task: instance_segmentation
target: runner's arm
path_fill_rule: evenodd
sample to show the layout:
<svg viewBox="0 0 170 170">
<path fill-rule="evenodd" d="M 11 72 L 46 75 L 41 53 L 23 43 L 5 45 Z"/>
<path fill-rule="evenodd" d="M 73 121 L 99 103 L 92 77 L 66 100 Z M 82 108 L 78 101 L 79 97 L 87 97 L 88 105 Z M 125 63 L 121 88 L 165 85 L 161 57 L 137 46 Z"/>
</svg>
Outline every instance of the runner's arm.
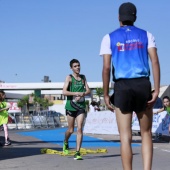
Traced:
<svg viewBox="0 0 170 170">
<path fill-rule="evenodd" d="M 6 110 L 10 109 L 8 108 L 10 107 L 6 107 L 1 109 L 0 108 L 0 112 Z"/>
<path fill-rule="evenodd" d="M 113 107 L 111 106 L 109 92 L 110 75 L 111 69 L 111 55 L 109 54 L 104 54 L 103 57 L 103 66 L 102 75 L 103 83 L 104 97 L 105 103 L 109 110 L 114 111 Z"/>
<path fill-rule="evenodd" d="M 164 111 L 166 109 L 162 108 L 153 113 L 156 114 L 157 114 Z"/>
<path fill-rule="evenodd" d="M 154 83 L 154 92 L 152 94 L 152 98 L 149 102 L 148 100 L 148 105 L 152 107 L 154 104 L 158 96 L 160 87 L 160 68 L 159 61 L 157 53 L 157 49 L 154 47 L 152 47 L 148 49 L 149 56 L 151 61 L 153 75 Z"/>
</svg>

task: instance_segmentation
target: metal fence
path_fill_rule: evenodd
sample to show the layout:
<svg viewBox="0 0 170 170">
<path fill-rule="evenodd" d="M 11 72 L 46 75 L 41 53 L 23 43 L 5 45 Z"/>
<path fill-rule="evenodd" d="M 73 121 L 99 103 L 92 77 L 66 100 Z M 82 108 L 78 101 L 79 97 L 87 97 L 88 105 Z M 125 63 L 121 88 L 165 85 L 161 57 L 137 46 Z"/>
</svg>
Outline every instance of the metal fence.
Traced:
<svg viewBox="0 0 170 170">
<path fill-rule="evenodd" d="M 30 114 L 20 113 L 9 113 L 9 117 L 8 126 L 9 129 L 23 129 L 40 128 L 49 128 L 62 127 L 67 126 L 67 121 L 66 123 L 65 115 L 64 117 L 61 113 L 50 111 L 41 111 L 39 112 L 34 112 Z"/>
</svg>

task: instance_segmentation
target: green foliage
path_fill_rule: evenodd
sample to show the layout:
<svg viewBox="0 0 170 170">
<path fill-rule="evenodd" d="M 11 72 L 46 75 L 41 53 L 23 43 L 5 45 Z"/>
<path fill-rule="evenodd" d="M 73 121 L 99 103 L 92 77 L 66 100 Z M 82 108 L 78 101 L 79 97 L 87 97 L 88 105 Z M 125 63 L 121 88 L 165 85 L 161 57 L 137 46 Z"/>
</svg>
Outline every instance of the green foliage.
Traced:
<svg viewBox="0 0 170 170">
<path fill-rule="evenodd" d="M 22 100 L 19 100 L 17 103 L 18 107 L 22 107 L 21 108 L 25 105 Z"/>
<path fill-rule="evenodd" d="M 96 88 L 96 94 L 99 98 L 100 101 L 101 95 L 102 97 L 104 92 L 103 88 Z"/>
<path fill-rule="evenodd" d="M 43 109 L 47 109 L 49 107 L 47 106 L 52 106 L 53 104 L 53 103 L 49 101 L 49 100 L 45 98 L 46 99 L 41 99 L 40 104 L 42 105 Z"/>
<path fill-rule="evenodd" d="M 25 96 L 21 99 L 19 100 L 17 104 L 18 104 L 19 107 L 23 107 L 25 105 L 29 103 L 29 96 L 27 96 L 29 95 Z"/>
<path fill-rule="evenodd" d="M 88 107 L 89 103 L 89 100 L 85 100 L 85 103 Z"/>
<path fill-rule="evenodd" d="M 30 96 L 33 97 L 33 103 L 35 107 L 39 106 L 37 105 L 42 106 L 43 109 L 47 109 L 49 107 L 47 106 L 52 106 L 53 104 L 53 102 L 50 102 L 46 97 L 45 99 L 43 98 L 37 97 L 33 92 Z M 25 106 L 26 104 L 27 106 L 27 110 L 29 111 L 29 95 L 28 95 L 26 96 L 25 96 L 21 99 L 19 100 L 17 104 L 18 104 L 18 107 L 22 107 L 21 108 Z"/>
</svg>

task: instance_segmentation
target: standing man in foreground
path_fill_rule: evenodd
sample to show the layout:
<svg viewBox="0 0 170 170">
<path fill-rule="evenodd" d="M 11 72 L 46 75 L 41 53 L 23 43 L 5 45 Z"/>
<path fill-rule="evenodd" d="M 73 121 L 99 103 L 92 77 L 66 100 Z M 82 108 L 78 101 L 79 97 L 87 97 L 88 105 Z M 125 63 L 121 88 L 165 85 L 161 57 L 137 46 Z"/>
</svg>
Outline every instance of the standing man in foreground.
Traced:
<svg viewBox="0 0 170 170">
<path fill-rule="evenodd" d="M 137 11 L 135 5 L 129 2 L 127 3 L 123 3 L 119 8 L 119 14 L 120 28 L 105 36 L 102 41 L 100 53 L 103 57 L 103 69 L 102 74 L 103 78 L 104 98 L 106 104 L 109 110 L 113 111 L 112 103 L 115 107 L 116 116 L 118 128 L 120 134 L 121 148 L 121 154 L 123 169 L 126 170 L 132 170 L 132 150 L 131 146 L 132 138 L 132 131 L 131 127 L 132 117 L 132 112 L 135 111 L 137 115 L 139 121 L 141 133 L 142 141 L 143 170 L 151 170 L 152 165 L 153 149 L 151 129 L 152 127 L 152 108 L 157 98 L 159 93 L 160 81 L 160 69 L 156 46 L 154 38 L 151 33 L 144 30 L 138 28 L 134 26 Z M 110 101 L 109 91 L 109 87 L 111 67 L 111 60 L 112 62 L 113 81 L 115 82 L 114 91 L 114 96 L 112 96 Z M 150 72 L 148 61 L 148 54 L 151 61 L 154 83 L 154 91 L 151 95 L 151 84 L 149 80 Z"/>
<path fill-rule="evenodd" d="M 67 101 L 65 106 L 68 124 L 68 129 L 65 134 L 65 138 L 63 146 L 63 153 L 68 154 L 69 152 L 69 146 L 68 141 L 71 135 L 74 131 L 74 127 L 75 121 L 76 119 L 77 127 L 77 137 L 76 154 L 74 155 L 74 159 L 77 160 L 81 160 L 82 158 L 80 154 L 80 150 L 82 142 L 83 135 L 83 131 L 82 131 L 85 115 L 85 110 L 86 106 L 85 101 L 85 95 L 89 94 L 90 92 L 90 90 L 86 80 L 85 76 L 80 74 L 80 63 L 78 60 L 74 59 L 70 61 L 70 68 L 72 69 L 73 73 L 73 74 L 68 75 L 66 78 L 63 89 L 63 93 L 66 97 L 67 95 Z"/>
</svg>

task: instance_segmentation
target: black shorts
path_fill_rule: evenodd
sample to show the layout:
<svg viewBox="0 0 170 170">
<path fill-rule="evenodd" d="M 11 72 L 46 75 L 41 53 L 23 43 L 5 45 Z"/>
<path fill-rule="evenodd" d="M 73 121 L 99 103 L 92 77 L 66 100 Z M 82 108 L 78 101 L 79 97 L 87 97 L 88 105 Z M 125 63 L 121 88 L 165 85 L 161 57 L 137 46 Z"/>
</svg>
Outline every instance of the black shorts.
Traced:
<svg viewBox="0 0 170 170">
<path fill-rule="evenodd" d="M 111 97 L 111 103 L 115 106 L 121 110 L 121 112 L 131 112 L 135 111 L 137 113 L 146 110 L 147 101 L 151 100 L 152 97 L 151 92 L 151 84 L 148 78 L 138 78 L 134 79 L 122 79 L 117 81 L 114 86 L 114 93 Z"/>
<path fill-rule="evenodd" d="M 80 109 L 82 110 L 74 111 L 66 110 L 66 115 L 68 115 L 75 118 L 81 114 L 85 114 L 85 110 L 84 109 Z"/>
</svg>

